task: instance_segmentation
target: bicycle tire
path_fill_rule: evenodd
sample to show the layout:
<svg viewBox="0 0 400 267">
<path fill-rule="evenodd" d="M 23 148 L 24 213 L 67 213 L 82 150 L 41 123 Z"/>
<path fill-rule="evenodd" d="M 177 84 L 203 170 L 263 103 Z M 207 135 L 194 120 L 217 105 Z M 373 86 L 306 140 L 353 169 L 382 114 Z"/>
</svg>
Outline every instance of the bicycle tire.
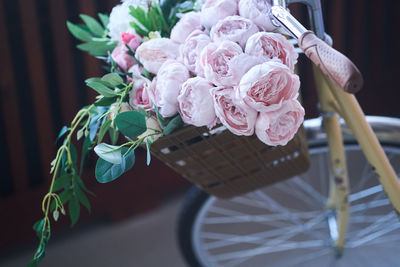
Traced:
<svg viewBox="0 0 400 267">
<path fill-rule="evenodd" d="M 203 248 L 199 248 L 200 241 L 199 234 L 199 227 L 205 226 L 198 220 L 204 220 L 204 215 L 217 207 L 223 202 L 229 203 L 226 205 L 233 205 L 233 208 L 243 204 L 234 201 L 235 197 L 231 200 L 220 200 L 207 194 L 195 186 L 189 193 L 185 199 L 183 207 L 180 215 L 178 227 L 178 238 L 181 251 L 189 266 L 195 267 L 228 266 L 249 266 L 253 267 L 262 266 L 278 266 L 283 267 L 290 266 L 396 266 L 392 264 L 398 264 L 397 259 L 393 259 L 386 254 L 380 256 L 377 253 L 376 246 L 370 246 L 369 253 L 359 257 L 359 260 L 349 256 L 348 250 L 357 251 L 349 246 L 355 246 L 356 242 L 351 243 L 347 243 L 343 257 L 337 259 L 333 253 L 327 252 L 326 248 L 330 248 L 332 242 L 327 238 L 324 243 L 321 243 L 320 251 L 324 251 L 324 255 L 321 254 L 321 259 L 313 259 L 323 261 L 325 265 L 320 262 L 314 264 L 310 262 L 301 262 L 290 259 L 285 261 L 286 263 L 279 262 L 283 256 L 279 254 L 279 246 L 284 247 L 285 244 L 277 242 L 274 249 L 278 251 L 269 253 L 271 257 L 265 257 L 261 264 L 247 257 L 241 264 L 240 260 L 236 260 L 228 257 L 227 261 L 222 260 L 219 262 L 212 258 L 210 254 L 199 252 Z M 385 150 L 395 154 L 396 162 L 396 170 L 400 172 L 400 140 L 399 136 L 391 137 L 391 133 L 399 131 L 400 120 L 394 119 L 386 122 L 387 118 L 377 117 L 371 117 L 370 120 L 375 121 L 379 132 L 378 137 L 383 143 Z M 388 223 L 380 225 L 388 229 L 395 228 L 391 233 L 396 233 L 385 240 L 394 245 L 400 253 L 400 223 L 394 211 L 390 211 L 386 215 L 393 219 Z M 362 216 L 362 214 L 356 218 L 361 222 L 350 221 L 349 232 L 357 236 L 355 231 L 360 231 L 369 227 L 371 228 L 374 224 L 377 230 L 379 225 L 374 222 L 368 223 L 362 220 L 368 215 Z M 314 151 L 327 152 L 326 141 L 322 135 L 314 135 L 310 141 L 310 151 L 313 156 Z M 350 162 L 357 160 L 354 156 L 349 158 L 349 153 L 360 153 L 359 148 L 350 134 L 345 136 L 346 149 L 348 156 L 347 161 Z M 248 246 L 245 250 L 231 252 L 222 250 L 223 255 L 228 256 L 236 256 L 244 251 L 249 254 L 253 249 L 260 249 L 256 246 Z M 218 245 L 224 245 L 230 247 L 229 242 L 223 240 L 211 239 L 210 243 L 214 248 L 218 249 Z M 289 179 L 288 181 L 273 185 L 267 188 L 281 187 L 288 183 L 292 183 L 293 179 Z M 232 226 L 232 223 L 227 223 L 226 227 L 221 226 L 222 235 L 226 234 L 225 230 Z M 384 193 L 379 193 L 380 197 L 378 200 L 382 203 L 387 200 Z M 356 193 L 363 192 L 368 189 L 360 188 L 360 191 L 349 194 L 355 200 Z M 244 195 L 244 198 L 258 193 L 261 190 Z M 244 233 L 249 229 L 236 229 L 236 231 Z M 354 164 L 349 164 L 349 173 L 355 173 L 351 169 Z M 367 213 L 372 221 L 375 217 L 379 221 L 378 214 L 373 217 Z M 254 235 L 244 235 L 238 238 L 254 237 Z M 354 203 L 358 205 L 364 204 L 356 199 Z M 359 224 L 365 228 L 358 228 L 353 225 Z M 369 188 L 377 188 L 373 182 Z M 358 243 L 362 242 L 362 238 L 367 238 L 361 235 Z M 370 261 L 371 255 L 376 257 L 374 261 Z M 250 218 L 253 214 L 244 214 Z M 389 206 L 386 204 L 382 211 Z M 330 261 L 325 261 L 325 256 Z M 369 196 L 363 198 L 369 200 Z M 271 231 L 263 229 L 264 232 Z M 350 175 L 350 182 L 353 180 Z M 374 211 L 373 207 L 372 209 L 367 211 Z M 217 216 L 216 219 L 222 219 Z M 204 239 L 210 239 L 209 236 Z M 305 243 L 300 239 L 299 243 L 301 242 Z M 272 259 L 277 260 L 274 263 Z M 258 218 L 262 220 L 262 216 Z M 353 188 L 357 185 L 352 185 Z M 371 196 L 376 198 L 376 195 Z M 223 225 L 223 219 L 221 224 Z"/>
</svg>

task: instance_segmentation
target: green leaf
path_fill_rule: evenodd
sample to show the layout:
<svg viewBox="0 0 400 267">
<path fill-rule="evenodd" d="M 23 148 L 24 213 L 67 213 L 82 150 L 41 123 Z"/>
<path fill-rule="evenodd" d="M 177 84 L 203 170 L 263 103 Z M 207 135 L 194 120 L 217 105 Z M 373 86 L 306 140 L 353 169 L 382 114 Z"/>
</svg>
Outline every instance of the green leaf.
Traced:
<svg viewBox="0 0 400 267">
<path fill-rule="evenodd" d="M 144 27 L 140 27 L 137 23 L 133 22 L 130 22 L 130 26 L 134 28 L 136 33 L 142 36 L 148 36 L 149 32 L 150 31 L 142 28 Z"/>
<path fill-rule="evenodd" d="M 154 107 L 157 119 L 159 123 L 161 128 L 164 129 L 168 121 L 167 119 L 163 118 L 159 112 L 158 107 L 154 105 Z"/>
<path fill-rule="evenodd" d="M 72 143 L 69 144 L 69 148 L 71 155 L 71 159 L 73 163 L 75 168 L 76 168 L 77 160 L 77 151 L 75 147 Z"/>
<path fill-rule="evenodd" d="M 104 160 L 113 164 L 120 164 L 122 161 L 122 156 L 121 151 L 123 150 L 117 146 L 107 145 L 109 144 L 103 143 L 99 143 L 94 149 L 95 153 L 101 158 Z"/>
<path fill-rule="evenodd" d="M 110 73 L 105 75 L 100 79 L 107 82 L 114 86 L 117 86 L 123 83 L 123 80 L 118 74 L 114 73 Z"/>
<path fill-rule="evenodd" d="M 175 130 L 181 128 L 184 124 L 180 116 L 181 115 L 178 115 L 174 117 L 163 130 L 163 134 L 166 135 L 170 134 L 171 133 Z"/>
<path fill-rule="evenodd" d="M 85 137 L 82 146 L 81 157 L 80 162 L 80 166 L 79 175 L 81 175 L 83 171 L 84 167 L 85 160 L 87 155 L 91 148 L 92 142 L 90 135 L 89 133 L 89 135 Z"/>
<path fill-rule="evenodd" d="M 94 82 L 88 82 L 87 85 L 102 95 L 106 97 L 113 97 L 117 95 L 117 93 L 112 90 L 101 83 L 92 81 Z"/>
<path fill-rule="evenodd" d="M 74 186 L 74 190 L 75 194 L 79 200 L 82 205 L 86 207 L 90 213 L 91 207 L 89 201 L 87 197 L 84 192 L 83 192 L 79 186 Z"/>
<path fill-rule="evenodd" d="M 147 166 L 149 166 L 151 161 L 151 157 L 150 148 L 149 142 L 146 141 L 147 158 Z"/>
<path fill-rule="evenodd" d="M 98 21 L 91 17 L 83 14 L 81 14 L 80 17 L 85 23 L 91 32 L 100 37 L 103 36 L 104 32 L 104 28 L 102 26 Z"/>
<path fill-rule="evenodd" d="M 114 87 L 109 83 L 105 81 L 100 78 L 96 77 L 92 78 L 89 78 L 85 80 L 85 82 L 86 84 L 91 82 L 95 82 L 100 83 L 107 87 L 112 88 Z"/>
<path fill-rule="evenodd" d="M 118 114 L 115 119 L 115 123 L 119 131 L 126 136 L 133 138 L 138 136 L 143 133 L 147 130 L 146 124 L 145 117 L 144 115 L 137 111 L 126 111 L 128 112 L 123 112 Z"/>
<path fill-rule="evenodd" d="M 72 23 L 68 21 L 67 22 L 67 27 L 73 36 L 82 41 L 89 42 L 87 41 L 91 41 L 92 37 L 90 33 L 83 28 L 78 25 Z"/>
<path fill-rule="evenodd" d="M 99 13 L 98 14 L 98 15 L 105 29 L 106 27 L 107 29 L 109 22 L 109 16 L 105 14 Z"/>
<path fill-rule="evenodd" d="M 148 14 L 152 18 L 151 20 L 153 24 L 154 25 L 154 23 L 156 28 L 154 30 L 154 26 L 153 26 L 153 30 L 163 31 L 165 29 L 163 23 L 163 19 L 162 15 L 159 14 L 158 11 L 155 6 L 154 6 Z"/>
<path fill-rule="evenodd" d="M 171 13 L 171 9 L 177 5 L 182 2 L 184 2 L 184 0 L 164 0 L 162 3 L 161 8 L 165 17 L 169 17 L 170 13 Z"/>
<path fill-rule="evenodd" d="M 103 119 L 101 118 L 105 113 L 107 110 L 107 108 L 101 107 L 96 107 L 92 110 L 91 115 L 90 122 L 88 127 L 89 129 L 89 134 L 90 142 L 93 142 L 97 134 L 97 132 L 101 123 L 104 118 Z"/>
<path fill-rule="evenodd" d="M 112 51 L 118 43 L 109 40 L 105 40 L 97 41 L 93 40 L 86 43 L 81 44 L 77 45 L 77 48 L 83 51 L 88 51 L 91 55 L 96 56 L 106 56 L 108 53 L 108 51 Z"/>
<path fill-rule="evenodd" d="M 80 177 L 77 175 L 75 176 L 74 177 L 75 182 L 80 186 L 81 190 L 82 189 L 86 192 L 93 196 L 95 196 L 95 194 L 91 191 L 87 189 L 87 188 Z"/>
<path fill-rule="evenodd" d="M 134 7 L 135 6 L 130 6 L 130 14 L 143 26 L 148 30 L 150 30 L 153 28 L 152 25 L 151 19 L 147 16 L 147 12 L 144 11 L 140 6 Z"/>
<path fill-rule="evenodd" d="M 105 134 L 106 134 L 112 123 L 112 121 L 110 120 L 106 120 L 102 125 L 99 132 L 98 137 L 97 144 L 101 143 L 102 139 L 103 139 Z"/>
<path fill-rule="evenodd" d="M 27 267 L 37 267 L 38 265 L 38 260 L 34 259 L 30 261 L 27 265 Z"/>
<path fill-rule="evenodd" d="M 63 204 L 65 204 L 71 199 L 72 195 L 72 190 L 69 189 L 69 190 L 62 191 L 59 195 L 60 199 Z"/>
<path fill-rule="evenodd" d="M 113 97 L 104 97 L 103 95 L 103 97 L 97 100 L 94 104 L 97 106 L 109 106 L 114 103 L 115 103 L 118 97 L 117 96 Z"/>
<path fill-rule="evenodd" d="M 78 196 L 73 195 L 69 202 L 69 213 L 71 221 L 71 227 L 77 223 L 80 213 L 80 208 L 79 199 L 76 197 Z"/>
<path fill-rule="evenodd" d="M 58 141 L 66 132 L 67 134 L 68 128 L 67 126 L 63 126 L 58 135 L 57 140 Z"/>
<path fill-rule="evenodd" d="M 66 174 L 64 175 L 56 178 L 53 188 L 53 190 L 54 192 L 64 188 L 68 185 L 69 185 L 72 179 L 72 175 L 70 174 Z"/>
<path fill-rule="evenodd" d="M 42 219 L 38 221 L 33 225 L 33 228 L 39 238 L 40 238 L 43 230 L 44 223 L 44 219 Z"/>
<path fill-rule="evenodd" d="M 101 158 L 98 159 L 96 166 L 95 173 L 97 181 L 101 183 L 107 183 L 112 181 L 116 179 L 122 175 L 123 173 L 127 171 L 133 167 L 135 161 L 135 157 L 134 150 L 132 150 L 126 155 L 124 155 L 121 164 L 113 164 L 106 161 Z M 126 153 L 127 149 L 128 148 L 123 148 L 123 153 Z"/>
</svg>

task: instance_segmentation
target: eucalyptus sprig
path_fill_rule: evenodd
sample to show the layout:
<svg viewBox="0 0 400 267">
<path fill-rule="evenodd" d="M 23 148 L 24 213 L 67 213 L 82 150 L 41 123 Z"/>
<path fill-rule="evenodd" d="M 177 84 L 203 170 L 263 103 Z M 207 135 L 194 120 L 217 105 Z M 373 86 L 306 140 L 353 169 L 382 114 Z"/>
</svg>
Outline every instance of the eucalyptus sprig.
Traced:
<svg viewBox="0 0 400 267">
<path fill-rule="evenodd" d="M 69 127 L 64 126 L 60 132 L 58 139 L 64 138 L 62 144 L 58 150 L 55 158 L 51 163 L 51 170 L 52 178 L 49 190 L 42 202 L 43 218 L 34 224 L 34 228 L 40 240 L 38 248 L 32 260 L 27 266 L 31 267 L 36 266 L 44 256 L 46 247 L 51 235 L 51 213 L 55 222 L 59 219 L 60 214 L 67 215 L 65 207 L 68 203 L 68 211 L 72 226 L 76 223 L 79 217 L 81 204 L 90 211 L 90 203 L 85 193 L 91 193 L 84 184 L 81 178 L 85 157 L 96 144 L 95 151 L 100 157 L 97 162 L 95 172 L 97 180 L 102 183 L 111 182 L 133 167 L 135 160 L 135 151 L 141 144 L 145 143 L 147 151 L 147 164 L 150 164 L 150 145 L 154 142 L 154 138 L 163 134 L 162 130 L 148 127 L 146 121 L 150 119 L 152 115 L 144 111 L 123 111 L 122 107 L 128 99 L 133 83 L 126 83 L 120 75 L 115 73 L 109 73 L 100 78 L 93 78 L 86 80 L 86 85 L 99 93 L 96 102 L 91 105 L 80 110 L 73 119 Z M 118 146 L 108 145 L 101 142 L 108 131 L 113 145 L 117 141 L 119 131 L 128 138 L 128 142 Z M 78 170 L 78 159 L 76 149 L 72 142 L 74 135 L 78 141 L 84 137 L 82 146 L 81 159 Z"/>
<path fill-rule="evenodd" d="M 76 152 L 71 141 L 72 136 L 77 132 L 83 132 L 85 136 L 89 136 L 89 123 L 92 115 L 91 110 L 96 106 L 92 105 L 80 110 L 71 123 L 71 125 L 65 132 L 67 135 L 57 152 L 55 159 L 51 162 L 51 169 L 52 179 L 48 193 L 44 197 L 42 203 L 42 209 L 44 216 L 41 220 L 34 224 L 34 228 L 40 240 L 38 248 L 32 260 L 28 265 L 29 267 L 37 266 L 38 262 L 43 258 L 47 244 L 51 235 L 51 228 L 50 213 L 52 212 L 54 220 L 58 220 L 60 211 L 64 215 L 66 214 L 64 206 L 69 201 L 69 212 L 71 219 L 71 224 L 74 225 L 78 219 L 79 215 L 79 204 L 80 202 L 90 210 L 90 206 L 86 196 L 83 192 L 86 188 L 78 175 L 79 174 L 76 163 Z M 61 194 L 55 192 L 63 188 L 64 190 Z M 82 127 L 78 130 L 81 125 Z"/>
<path fill-rule="evenodd" d="M 95 174 L 98 181 L 102 183 L 111 182 L 133 167 L 135 160 L 135 150 L 142 145 L 147 151 L 147 165 L 151 161 L 150 150 L 151 144 L 159 137 L 170 133 L 184 124 L 179 115 L 173 118 L 166 119 L 161 117 L 156 107 L 156 112 L 147 112 L 143 110 L 126 110 L 129 95 L 134 83 L 127 80 L 128 73 L 123 73 L 109 54 L 118 45 L 108 37 L 109 16 L 102 14 L 98 14 L 100 21 L 86 15 L 79 15 L 84 24 L 74 24 L 67 21 L 67 26 L 74 37 L 83 42 L 77 46 L 81 50 L 86 51 L 98 58 L 103 59 L 109 66 L 110 73 L 103 76 L 86 80 L 86 85 L 99 93 L 94 104 L 83 108 L 76 114 L 69 127 L 65 126 L 61 130 L 57 139 L 64 138 L 51 165 L 51 171 L 52 177 L 48 193 L 43 197 L 42 204 L 43 218 L 35 223 L 33 227 L 39 238 L 39 245 L 28 267 L 35 267 L 44 256 L 47 245 L 51 235 L 51 216 L 55 222 L 62 215 L 69 214 L 72 226 L 79 220 L 81 204 L 90 211 L 91 208 L 87 194 L 94 194 L 87 189 L 81 178 L 86 157 L 93 148 L 99 157 L 96 164 Z M 177 6 L 182 0 L 168 0 L 162 5 L 150 2 L 147 10 L 137 7 L 130 7 L 131 14 L 135 20 L 131 25 L 139 35 L 150 38 L 154 35 L 169 36 L 171 30 L 177 21 L 177 13 L 191 11 L 194 3 L 189 1 Z M 72 141 L 73 137 L 82 141 L 79 163 L 77 150 Z M 120 145 L 116 145 L 120 133 L 125 136 L 128 141 Z M 112 144 L 107 144 L 102 141 L 108 132 Z M 151 75 L 143 68 L 145 77 L 152 79 Z M 131 56 L 135 52 L 130 50 Z"/>
</svg>

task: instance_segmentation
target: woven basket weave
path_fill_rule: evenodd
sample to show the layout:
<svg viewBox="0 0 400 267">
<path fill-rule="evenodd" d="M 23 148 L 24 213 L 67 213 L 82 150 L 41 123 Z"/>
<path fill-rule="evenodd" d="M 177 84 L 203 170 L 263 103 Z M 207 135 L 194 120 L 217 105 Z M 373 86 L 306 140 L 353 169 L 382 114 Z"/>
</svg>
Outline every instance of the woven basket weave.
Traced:
<svg viewBox="0 0 400 267">
<path fill-rule="evenodd" d="M 270 147 L 264 144 L 254 135 L 249 137 L 234 135 L 222 126 L 209 131 L 206 127 L 199 127 L 187 126 L 169 135 L 162 137 L 151 146 L 151 153 L 193 183 L 199 186 L 208 193 L 221 198 L 227 198 L 242 194 L 291 177 L 307 170 L 309 166 L 309 158 L 304 129 L 301 127 L 295 137 L 285 146 Z"/>
</svg>

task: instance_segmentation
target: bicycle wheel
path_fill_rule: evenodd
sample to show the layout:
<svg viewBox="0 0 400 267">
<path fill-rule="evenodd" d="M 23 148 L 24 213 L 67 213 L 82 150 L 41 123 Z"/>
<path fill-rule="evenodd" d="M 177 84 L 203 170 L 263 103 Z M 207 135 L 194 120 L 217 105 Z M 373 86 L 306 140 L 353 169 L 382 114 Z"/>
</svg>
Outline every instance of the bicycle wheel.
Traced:
<svg viewBox="0 0 400 267">
<path fill-rule="evenodd" d="M 192 190 L 186 200 L 181 214 L 178 233 L 181 250 L 190 266 L 281 266 L 399 266 L 398 254 L 400 250 L 400 222 L 387 197 L 379 183 L 373 170 L 367 162 L 359 147 L 350 136 L 346 136 L 345 148 L 350 180 L 350 219 L 344 254 L 340 257 L 336 257 L 332 248 L 336 222 L 332 212 L 325 209 L 328 191 L 329 152 L 323 137 L 317 134 L 310 142 L 311 167 L 307 172 L 287 180 L 247 194 L 227 200 L 210 196 L 198 189 Z M 394 137 L 390 134 L 398 131 L 399 120 L 374 117 L 372 119 L 381 131 L 378 136 L 385 140 L 391 139 L 391 143 L 385 143 L 383 147 L 396 171 L 400 172 L 400 141 L 398 137 Z"/>
</svg>

